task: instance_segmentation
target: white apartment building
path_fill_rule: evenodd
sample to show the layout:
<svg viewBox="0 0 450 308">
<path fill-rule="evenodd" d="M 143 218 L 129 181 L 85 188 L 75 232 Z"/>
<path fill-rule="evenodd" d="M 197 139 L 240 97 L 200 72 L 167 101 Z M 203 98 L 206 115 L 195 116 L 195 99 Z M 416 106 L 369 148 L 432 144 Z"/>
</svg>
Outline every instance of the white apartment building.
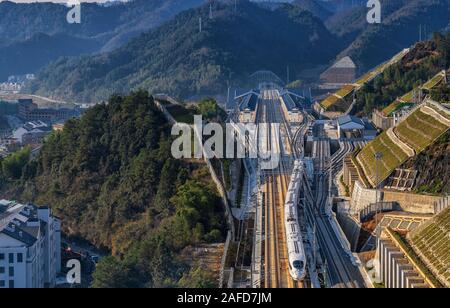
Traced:
<svg viewBox="0 0 450 308">
<path fill-rule="evenodd" d="M 54 287 L 56 283 L 56 276 L 61 270 L 61 241 L 60 220 L 52 215 L 51 210 L 47 207 L 38 207 L 32 204 L 20 204 L 13 201 L 0 200 L 0 288 L 35 288 Z"/>
</svg>

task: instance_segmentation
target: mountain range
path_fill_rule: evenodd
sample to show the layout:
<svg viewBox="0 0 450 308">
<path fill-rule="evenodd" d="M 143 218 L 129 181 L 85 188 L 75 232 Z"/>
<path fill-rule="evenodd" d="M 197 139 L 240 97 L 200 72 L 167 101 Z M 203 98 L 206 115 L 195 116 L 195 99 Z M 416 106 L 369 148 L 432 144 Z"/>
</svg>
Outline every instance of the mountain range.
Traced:
<svg viewBox="0 0 450 308">
<path fill-rule="evenodd" d="M 81 24 L 69 24 L 66 19 L 69 9 L 62 4 L 50 3 L 25 3 L 0 2 L 0 53 L 9 56 L 2 61 L 10 63 L 20 63 L 19 67 L 0 65 L 0 81 L 4 80 L 10 75 L 17 75 L 27 73 L 34 73 L 39 69 L 62 56 L 72 56 L 113 50 L 121 46 L 139 34 L 157 26 L 171 18 L 178 13 L 189 8 L 202 4 L 204 0 L 136 0 L 128 2 L 121 2 L 105 4 L 83 3 L 81 10 Z M 26 54 L 33 54 L 35 62 L 28 65 L 28 62 L 22 63 L 24 53 L 23 46 L 27 48 Z M 73 48 L 74 43 L 79 45 Z"/>
<path fill-rule="evenodd" d="M 366 21 L 367 8 L 354 8 L 348 11 L 339 13 L 327 21 L 328 29 L 342 38 L 348 46 L 336 57 L 351 56 L 362 72 L 366 71 L 384 61 L 404 48 L 409 47 L 420 40 L 430 39 L 434 32 L 448 31 L 450 23 L 450 0 L 398 0 L 394 1 L 381 0 L 382 14 L 382 24 L 369 25 Z"/>
<path fill-rule="evenodd" d="M 30 87 L 30 91 L 46 95 L 50 94 L 67 99 L 74 99 L 79 102 L 88 102 L 104 99 L 114 92 L 125 92 L 137 88 L 144 88 L 153 92 L 165 92 L 183 97 L 199 94 L 215 94 L 225 89 L 227 80 L 242 81 L 250 74 L 261 69 L 268 69 L 283 77 L 288 65 L 293 72 L 331 61 L 341 49 L 339 42 L 325 27 L 319 18 L 297 6 L 286 5 L 274 10 L 268 10 L 248 1 L 240 1 L 239 10 L 235 12 L 234 5 L 215 3 L 212 18 L 209 17 L 209 4 L 183 12 L 169 22 L 138 37 L 115 51 L 88 57 L 62 59 L 52 64 L 42 71 L 38 78 Z M 200 32 L 199 18 L 203 18 Z"/>
<path fill-rule="evenodd" d="M 215 94 L 225 89 L 227 82 L 243 82 L 248 75 L 259 69 L 269 69 L 283 77 L 289 65 L 292 78 L 302 79 L 301 70 L 329 65 L 348 54 L 358 66 L 358 73 L 362 74 L 420 39 L 426 39 L 436 31 L 448 31 L 450 27 L 450 0 L 382 0 L 382 23 L 373 25 L 367 23 L 366 17 L 368 10 L 365 1 L 339 0 L 295 0 L 289 5 L 278 3 L 269 6 L 245 0 L 237 1 L 237 12 L 233 0 L 213 1 L 213 19 L 209 18 L 209 5 L 200 0 L 137 0 L 129 2 L 105 6 L 92 4 L 83 6 L 83 22 L 79 25 L 70 25 L 65 22 L 66 7 L 52 4 L 38 4 L 26 5 L 19 10 L 20 5 L 0 3 L 0 16 L 6 16 L 0 23 L 0 37 L 4 43 L 0 47 L 0 53 L 6 54 L 5 63 L 17 63 L 23 53 L 19 52 L 26 42 L 31 41 L 35 43 L 26 45 L 30 54 L 34 54 L 36 61 L 32 65 L 0 66 L 0 80 L 13 73 L 35 72 L 42 68 L 36 81 L 25 90 L 35 93 L 73 101 L 92 102 L 104 99 L 114 92 L 124 92 L 140 87 L 153 91 L 164 91 L 184 97 L 199 94 Z M 64 36 L 65 41 L 85 40 L 81 48 L 64 48 L 70 44 L 59 44 Z M 51 54 L 44 52 L 36 37 L 41 38 L 43 46 L 50 45 L 56 46 Z M 45 16 L 59 16 L 47 24 L 42 22 Z M 202 16 L 202 33 L 199 33 L 199 20 Z M 57 59 L 61 56 L 76 56 L 74 57 Z"/>
</svg>

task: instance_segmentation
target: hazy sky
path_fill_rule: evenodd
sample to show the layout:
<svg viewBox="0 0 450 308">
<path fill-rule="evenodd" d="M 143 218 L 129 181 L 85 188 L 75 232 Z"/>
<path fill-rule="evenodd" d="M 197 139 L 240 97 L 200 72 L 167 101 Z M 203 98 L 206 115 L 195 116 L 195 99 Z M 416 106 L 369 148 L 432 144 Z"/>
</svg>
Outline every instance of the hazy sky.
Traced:
<svg viewBox="0 0 450 308">
<path fill-rule="evenodd" d="M 42 2 L 47 2 L 62 3 L 66 3 L 70 1 L 71 0 L 0 0 L 0 2 L 5 1 L 9 1 L 19 3 L 25 3 Z M 78 0 L 81 2 L 100 2 L 117 1 L 130 1 L 128 0 Z"/>
</svg>

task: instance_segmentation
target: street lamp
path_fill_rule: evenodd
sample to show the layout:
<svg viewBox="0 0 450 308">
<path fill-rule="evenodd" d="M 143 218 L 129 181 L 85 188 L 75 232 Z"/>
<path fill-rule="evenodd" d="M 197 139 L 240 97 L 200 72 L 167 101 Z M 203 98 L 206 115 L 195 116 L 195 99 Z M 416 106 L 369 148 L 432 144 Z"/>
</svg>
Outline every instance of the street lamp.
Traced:
<svg viewBox="0 0 450 308">
<path fill-rule="evenodd" d="M 378 202 L 379 196 L 378 198 L 379 186 L 379 163 L 381 160 L 383 156 L 382 153 L 378 152 L 377 151 L 374 155 L 376 162 L 376 181 L 375 185 L 376 193 L 375 212 L 375 231 L 377 230 L 378 224 Z M 378 245 L 379 235 L 379 231 L 376 235 L 376 249 Z"/>
</svg>

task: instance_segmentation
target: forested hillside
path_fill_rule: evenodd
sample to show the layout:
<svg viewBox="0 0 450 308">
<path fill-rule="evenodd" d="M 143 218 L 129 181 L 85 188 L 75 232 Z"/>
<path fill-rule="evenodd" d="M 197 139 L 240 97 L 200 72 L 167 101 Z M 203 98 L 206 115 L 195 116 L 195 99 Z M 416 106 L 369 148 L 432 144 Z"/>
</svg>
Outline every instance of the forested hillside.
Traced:
<svg viewBox="0 0 450 308">
<path fill-rule="evenodd" d="M 20 64 L 17 68 L 11 64 L 6 68 L 0 64 L 0 81 L 4 80 L 9 74 L 34 73 L 45 65 L 51 60 L 57 60 L 59 56 L 70 56 L 101 51 L 112 50 L 121 46 L 141 33 L 159 25 L 183 10 L 200 5 L 204 0 L 135 0 L 128 2 L 118 2 L 106 5 L 91 3 L 83 3 L 81 11 L 81 24 L 69 24 L 66 20 L 66 16 L 70 9 L 64 5 L 53 3 L 24 3 L 0 2 L 0 47 L 6 47 L 7 51 L 2 52 L 0 59 L 6 63 Z M 34 64 L 23 60 L 28 58 L 28 53 L 33 53 Z M 63 42 L 60 38 L 65 38 Z"/>
<path fill-rule="evenodd" d="M 222 205 L 205 165 L 201 163 L 189 163 L 171 158 L 171 142 L 170 129 L 165 119 L 146 92 L 137 92 L 125 97 L 115 96 L 110 99 L 108 104 L 100 104 L 88 110 L 80 120 L 71 120 L 67 122 L 62 132 L 54 132 L 46 141 L 37 160 L 27 163 L 29 151 L 21 151 L 1 161 L 0 185 L 5 196 L 16 200 L 31 201 L 41 205 L 49 204 L 62 221 L 63 230 L 68 235 L 81 237 L 100 247 L 111 249 L 114 257 L 106 258 L 99 266 L 95 276 L 95 286 L 137 286 L 141 287 L 176 286 L 180 283 L 189 286 L 210 282 L 208 274 L 182 263 L 180 253 L 184 247 L 201 243 L 222 242 L 225 229 Z M 193 275 L 195 279 L 182 278 L 186 275 Z"/>
<path fill-rule="evenodd" d="M 258 69 L 268 69 L 283 76 L 288 64 L 293 73 L 305 68 L 329 62 L 339 49 L 339 42 L 328 32 L 319 19 L 301 8 L 288 5 L 274 11 L 266 10 L 253 3 L 242 1 L 236 13 L 233 5 L 216 4 L 213 19 L 209 19 L 209 6 L 185 11 L 168 23 L 139 37 L 116 51 L 92 57 L 68 58 L 55 62 L 44 70 L 30 88 L 31 92 L 85 102 L 98 101 L 115 92 L 125 92 L 131 89 L 142 87 L 155 93 L 164 92 L 174 95 L 187 96 L 197 94 L 214 94 L 225 89 L 227 79 L 241 80 Z M 202 31 L 199 31 L 199 16 L 203 16 Z"/>
<path fill-rule="evenodd" d="M 419 193 L 442 194 L 450 194 L 450 133 L 447 132 L 436 142 L 422 153 L 406 162 L 402 168 L 413 168 L 419 172 L 418 177 L 414 186 L 414 190 Z"/>
<path fill-rule="evenodd" d="M 0 80 L 5 80 L 12 75 L 21 75 L 37 71 L 54 60 L 62 56 L 75 56 L 83 54 L 89 54 L 97 50 L 102 46 L 101 41 L 97 40 L 80 38 L 63 34 L 48 35 L 43 33 L 39 33 L 26 40 L 14 43 L 0 48 Z"/>
<path fill-rule="evenodd" d="M 311 12 L 314 16 L 318 17 L 323 20 L 327 20 L 332 14 L 331 8 L 327 7 L 327 4 L 317 0 L 295 0 L 293 3 L 298 6 L 307 11 Z"/>
<path fill-rule="evenodd" d="M 356 63 L 361 71 L 366 71 L 405 48 L 410 46 L 416 42 L 422 37 L 422 39 L 430 38 L 435 31 L 443 31 L 450 24 L 450 0 L 398 0 L 394 1 L 386 0 L 382 0 L 382 23 L 371 25 L 365 21 L 368 10 L 366 7 L 350 10 L 332 17 L 332 20 L 328 21 L 328 27 L 335 33 L 340 34 L 349 45 L 339 56 L 350 55 Z"/>
<path fill-rule="evenodd" d="M 425 82 L 442 70 L 450 68 L 450 35 L 435 34 L 432 40 L 419 43 L 412 49 L 410 53 L 406 56 L 398 63 L 390 67 L 379 77 L 367 85 L 357 93 L 357 104 L 354 110 L 369 116 L 375 107 L 381 109 Z"/>
</svg>

